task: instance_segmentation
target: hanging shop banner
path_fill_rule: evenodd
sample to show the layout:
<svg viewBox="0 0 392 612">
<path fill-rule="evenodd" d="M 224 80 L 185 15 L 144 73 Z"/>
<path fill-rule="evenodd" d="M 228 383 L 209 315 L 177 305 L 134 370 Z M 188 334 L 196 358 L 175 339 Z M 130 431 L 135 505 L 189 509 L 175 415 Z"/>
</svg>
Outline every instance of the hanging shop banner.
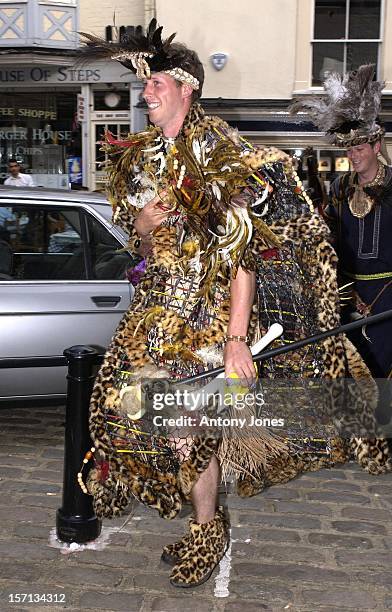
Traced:
<svg viewBox="0 0 392 612">
<path fill-rule="evenodd" d="M 81 94 L 77 94 L 77 122 L 80 123 L 86 121 L 87 117 L 87 104 L 86 97 Z"/>
</svg>

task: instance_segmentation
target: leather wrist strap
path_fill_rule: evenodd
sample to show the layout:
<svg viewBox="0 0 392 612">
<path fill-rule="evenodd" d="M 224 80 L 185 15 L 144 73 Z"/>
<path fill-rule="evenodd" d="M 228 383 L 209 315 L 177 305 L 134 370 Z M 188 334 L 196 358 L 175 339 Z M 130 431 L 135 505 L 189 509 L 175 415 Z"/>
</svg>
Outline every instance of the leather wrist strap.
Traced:
<svg viewBox="0 0 392 612">
<path fill-rule="evenodd" d="M 153 236 L 153 232 L 150 232 L 147 234 L 140 235 L 136 233 L 137 234 L 135 239 L 134 242 L 134 246 L 136 249 L 140 248 L 141 244 L 144 242 L 149 242 L 151 241 Z"/>
</svg>

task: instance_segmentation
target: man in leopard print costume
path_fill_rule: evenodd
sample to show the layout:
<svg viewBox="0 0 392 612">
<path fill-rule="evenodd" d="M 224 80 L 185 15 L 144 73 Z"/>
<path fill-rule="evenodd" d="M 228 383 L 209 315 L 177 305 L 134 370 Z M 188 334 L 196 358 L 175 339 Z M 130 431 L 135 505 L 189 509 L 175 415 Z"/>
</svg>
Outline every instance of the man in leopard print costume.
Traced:
<svg viewBox="0 0 392 612">
<path fill-rule="evenodd" d="M 197 54 L 184 46 L 161 40 L 161 30 L 153 19 L 145 36 L 127 40 L 127 49 L 110 46 L 110 54 L 145 80 L 144 97 L 152 127 L 121 142 L 115 141 L 108 134 L 106 146 L 111 158 L 109 194 L 114 210 L 114 218 L 130 235 L 129 248 L 147 259 L 146 271 L 137 287 L 131 309 L 119 324 L 96 380 L 91 400 L 90 429 L 95 448 L 95 467 L 88 476 L 87 486 L 94 499 L 94 507 L 98 516 L 112 516 L 120 512 L 133 496 L 158 511 L 163 518 L 173 518 L 180 511 L 182 498 L 191 500 L 194 511 L 187 535 L 178 543 L 165 547 L 162 558 L 174 566 L 169 580 L 176 587 L 191 587 L 205 582 L 224 554 L 228 543 L 226 521 L 222 509 L 217 507 L 219 472 L 216 437 L 195 436 L 174 472 L 164 464 L 164 457 L 144 462 L 139 449 L 135 452 L 124 448 L 124 429 L 129 423 L 131 396 L 130 376 L 158 376 L 163 370 L 170 378 L 181 378 L 224 364 L 226 375 L 234 373 L 241 379 L 254 380 L 255 372 L 248 341 L 255 284 L 252 256 L 248 247 L 255 226 L 266 246 L 274 246 L 275 238 L 262 221 L 251 219 L 251 211 L 239 198 L 247 177 L 253 173 L 250 163 L 251 155 L 241 161 L 238 135 L 222 120 L 205 116 L 197 101 L 202 93 L 204 71 Z M 285 445 L 266 432 L 263 441 L 263 452 L 272 456 Z M 88 54 L 102 52 L 105 42 L 88 35 Z"/>
<path fill-rule="evenodd" d="M 133 497 L 158 511 L 161 517 L 172 519 L 179 513 L 183 499 L 191 499 L 194 511 L 187 534 L 179 542 L 165 547 L 161 558 L 173 566 L 170 581 L 175 587 L 193 587 L 205 582 L 224 555 L 228 543 L 227 524 L 222 509 L 217 507 L 219 468 L 217 455 L 223 463 L 233 460 L 230 444 L 222 450 L 216 437 L 204 435 L 194 436 L 185 451 L 190 435 L 181 443 L 167 439 L 163 447 L 160 437 L 144 438 L 145 424 L 136 405 L 135 381 L 143 377 L 183 378 L 224 364 L 226 375 L 233 374 L 250 382 L 254 380 L 254 368 L 248 343 L 254 343 L 259 319 L 254 306 L 257 261 L 261 251 L 276 249 L 281 243 L 279 226 L 275 235 L 253 210 L 253 204 L 262 206 L 270 185 L 259 169 L 277 161 L 291 194 L 296 176 L 287 156 L 273 149 L 257 150 L 243 145 L 238 134 L 220 119 L 206 116 L 197 101 L 201 94 L 204 77 L 203 68 L 196 53 L 179 44 L 161 40 L 161 30 L 153 19 L 145 36 L 139 35 L 117 45 L 88 35 L 87 56 L 108 56 L 119 61 L 145 80 L 144 96 L 152 126 L 119 142 L 107 135 L 106 148 L 109 154 L 109 195 L 114 211 L 113 219 L 130 235 L 129 248 L 146 258 L 146 270 L 137 287 L 131 308 L 119 324 L 96 380 L 91 400 L 90 429 L 95 449 L 95 467 L 89 473 L 86 487 L 93 496 L 96 515 L 108 518 L 120 513 Z M 252 452 L 260 467 L 253 471 L 243 456 L 244 473 L 251 474 L 258 492 L 266 485 L 290 479 L 307 466 L 305 460 L 290 455 L 286 444 L 265 431 L 252 444 Z M 177 464 L 166 460 L 173 443 L 176 447 Z M 241 494 L 254 494 L 254 488 L 242 486 Z M 315 221 L 316 232 L 325 232 L 321 221 Z M 274 196 L 279 204 L 279 192 L 275 189 Z"/>
</svg>

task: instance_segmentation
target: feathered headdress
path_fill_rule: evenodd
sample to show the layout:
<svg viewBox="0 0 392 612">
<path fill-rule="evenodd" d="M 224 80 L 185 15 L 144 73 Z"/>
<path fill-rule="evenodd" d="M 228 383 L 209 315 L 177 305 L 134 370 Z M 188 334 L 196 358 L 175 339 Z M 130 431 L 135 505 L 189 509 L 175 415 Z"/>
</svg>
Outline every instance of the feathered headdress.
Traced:
<svg viewBox="0 0 392 612">
<path fill-rule="evenodd" d="M 81 33 L 86 43 L 79 53 L 79 59 L 112 59 L 118 61 L 128 69 L 135 73 L 139 79 L 149 79 L 152 72 L 165 72 L 177 80 L 187 83 L 196 91 L 201 87 L 200 80 L 193 73 L 197 64 L 198 72 L 203 72 L 202 65 L 195 52 L 180 44 L 176 44 L 172 42 L 177 34 L 173 33 L 166 39 L 162 41 L 162 26 L 158 28 L 155 17 L 150 23 L 145 34 L 138 27 L 134 33 L 122 36 L 120 42 L 109 42 L 104 39 L 88 33 Z"/>
<path fill-rule="evenodd" d="M 324 88 L 326 96 L 316 96 L 294 101 L 290 108 L 290 113 L 306 112 L 319 129 L 326 132 L 330 142 L 341 147 L 348 147 L 366 143 L 373 143 L 384 134 L 384 130 L 378 122 L 378 114 L 381 103 L 381 93 L 386 83 L 379 81 L 374 81 L 374 64 L 361 65 L 357 70 L 350 72 L 343 76 L 337 73 L 331 73 L 324 82 Z"/>
</svg>

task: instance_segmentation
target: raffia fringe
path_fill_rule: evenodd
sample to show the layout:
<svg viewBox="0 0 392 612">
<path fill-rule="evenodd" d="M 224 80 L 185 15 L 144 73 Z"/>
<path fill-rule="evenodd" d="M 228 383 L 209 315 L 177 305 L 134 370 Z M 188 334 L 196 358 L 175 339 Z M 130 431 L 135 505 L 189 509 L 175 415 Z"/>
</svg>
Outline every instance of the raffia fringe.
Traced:
<svg viewBox="0 0 392 612">
<path fill-rule="evenodd" d="M 280 454 L 288 451 L 288 447 L 284 441 L 265 427 L 259 427 L 246 425 L 240 430 L 236 427 L 224 427 L 217 455 L 221 466 L 222 477 L 223 481 L 227 481 L 233 476 L 247 475 L 256 478 L 261 475 L 270 460 Z M 246 407 L 241 413 L 241 418 L 246 418 L 248 423 L 255 412 L 253 407 Z M 227 418 L 238 418 L 238 410 L 231 409 Z"/>
</svg>

